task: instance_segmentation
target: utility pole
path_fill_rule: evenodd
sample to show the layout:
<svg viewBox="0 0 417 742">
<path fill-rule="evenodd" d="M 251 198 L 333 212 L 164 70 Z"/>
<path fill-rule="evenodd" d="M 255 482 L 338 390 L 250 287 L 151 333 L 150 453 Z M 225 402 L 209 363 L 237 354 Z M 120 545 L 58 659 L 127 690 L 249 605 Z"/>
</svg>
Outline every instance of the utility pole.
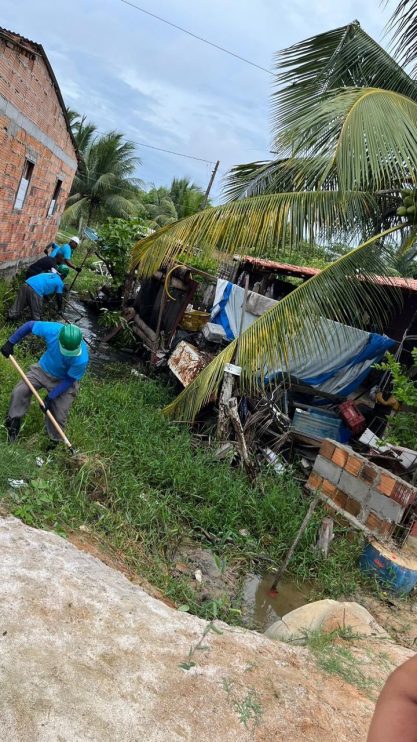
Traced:
<svg viewBox="0 0 417 742">
<path fill-rule="evenodd" d="M 207 204 L 209 195 L 215 178 L 218 168 L 220 164 L 220 161 L 218 160 L 215 165 L 211 174 L 211 176 L 206 190 L 205 195 L 200 208 L 201 210 L 205 209 L 205 208 Z"/>
</svg>

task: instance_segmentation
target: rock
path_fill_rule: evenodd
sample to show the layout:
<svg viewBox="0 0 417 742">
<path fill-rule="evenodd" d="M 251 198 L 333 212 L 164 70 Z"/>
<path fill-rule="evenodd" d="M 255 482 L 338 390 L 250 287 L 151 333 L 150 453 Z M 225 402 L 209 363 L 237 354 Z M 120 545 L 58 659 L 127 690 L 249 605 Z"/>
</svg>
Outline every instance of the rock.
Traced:
<svg viewBox="0 0 417 742">
<path fill-rule="evenodd" d="M 1 689 L 0 739 L 16 742 L 120 742 L 180 742 L 197 739 L 201 742 L 268 742 L 274 740 L 317 742 L 327 739 L 339 742 L 364 742 L 374 705 L 365 692 L 343 682 L 340 677 L 323 675 L 307 649 L 271 641 L 265 636 L 215 622 L 222 634 L 207 630 L 207 622 L 171 608 L 147 594 L 119 572 L 52 533 L 29 528 L 15 518 L 0 519 L 0 663 Z M 378 688 L 393 667 L 385 658 L 379 665 Z M 370 673 L 375 671 L 375 663 L 367 661 Z"/>
<path fill-rule="evenodd" d="M 388 637 L 387 633 L 375 620 L 371 614 L 362 606 L 354 602 L 342 602 L 326 599 L 307 604 L 289 613 L 269 627 L 265 633 L 270 639 L 285 641 L 293 641 L 305 639 L 306 633 L 320 630 L 326 633 L 330 633 L 340 628 L 350 628 L 353 634 L 368 636 Z"/>
</svg>

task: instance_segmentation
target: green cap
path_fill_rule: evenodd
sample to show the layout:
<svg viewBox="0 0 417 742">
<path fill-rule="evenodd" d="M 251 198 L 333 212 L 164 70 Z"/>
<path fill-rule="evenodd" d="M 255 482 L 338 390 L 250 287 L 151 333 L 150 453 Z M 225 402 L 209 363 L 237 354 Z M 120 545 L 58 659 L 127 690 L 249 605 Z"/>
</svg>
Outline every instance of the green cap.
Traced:
<svg viewBox="0 0 417 742">
<path fill-rule="evenodd" d="M 64 326 L 63 326 L 59 334 L 59 345 L 60 351 L 64 356 L 71 357 L 80 356 L 82 352 L 81 343 L 83 338 L 81 330 L 75 324 L 69 324 Z"/>
<path fill-rule="evenodd" d="M 65 264 L 60 264 L 62 265 L 58 265 L 56 269 L 59 274 L 60 274 L 61 278 L 65 278 L 68 275 L 69 271 L 69 267 Z"/>
</svg>

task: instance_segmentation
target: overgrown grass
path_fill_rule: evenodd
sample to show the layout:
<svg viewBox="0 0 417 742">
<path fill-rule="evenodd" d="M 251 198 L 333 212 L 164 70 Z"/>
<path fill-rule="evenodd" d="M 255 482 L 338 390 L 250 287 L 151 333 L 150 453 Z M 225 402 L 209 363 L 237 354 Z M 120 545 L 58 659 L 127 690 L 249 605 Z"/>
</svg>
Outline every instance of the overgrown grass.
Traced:
<svg viewBox="0 0 417 742">
<path fill-rule="evenodd" d="M 67 452 L 60 447 L 52 454 L 46 455 L 47 438 L 43 430 L 43 414 L 33 402 L 18 443 L 7 446 L 5 429 L 0 427 L 0 498 L 10 511 L 30 525 L 56 530 L 60 533 L 83 526 L 107 539 L 115 547 L 122 550 L 134 568 L 179 603 L 187 603 L 192 611 L 210 619 L 211 608 L 201 603 L 187 579 L 171 577 L 172 560 L 177 546 L 185 537 L 206 541 L 206 545 L 229 564 L 238 564 L 242 570 L 256 567 L 256 554 L 262 554 L 278 565 L 291 544 L 307 510 L 308 503 L 299 486 L 289 474 L 278 477 L 267 472 L 262 477 L 262 487 L 251 487 L 243 472 L 216 461 L 212 451 L 194 444 L 188 427 L 172 423 L 162 415 L 161 409 L 171 398 L 172 390 L 160 380 L 143 380 L 131 375 L 129 365 L 104 368 L 99 375 L 88 374 L 82 382 L 79 396 L 72 410 L 67 432 L 76 447 L 86 453 L 97 456 L 104 462 L 106 477 L 99 477 L 85 465 L 80 471 L 71 467 Z M 316 579 L 317 595 L 350 595 L 362 579 L 356 563 L 362 542 L 345 539 L 339 530 L 328 560 L 323 561 L 313 547 L 322 513 L 317 511 L 295 554 L 289 570 L 300 580 Z M 17 379 L 12 365 L 0 355 L 0 420 L 4 420 L 11 390 Z M 16 355 L 26 369 L 40 355 L 41 341 L 33 338 L 17 348 Z M 218 614 L 220 618 L 238 621 L 238 599 L 220 603 Z M 10 486 L 9 479 L 24 479 L 28 485 L 17 490 Z M 0 343 L 4 342 L 11 330 L 3 326 L 0 332 Z M 35 460 L 38 455 L 46 460 L 40 469 Z"/>
</svg>

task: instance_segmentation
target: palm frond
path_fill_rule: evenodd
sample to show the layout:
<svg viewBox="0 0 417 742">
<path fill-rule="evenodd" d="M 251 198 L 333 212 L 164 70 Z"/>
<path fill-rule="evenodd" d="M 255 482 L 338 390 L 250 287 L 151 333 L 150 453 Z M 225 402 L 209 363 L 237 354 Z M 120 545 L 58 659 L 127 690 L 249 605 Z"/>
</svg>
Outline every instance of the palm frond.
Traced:
<svg viewBox="0 0 417 742">
<path fill-rule="evenodd" d="M 277 58 L 277 90 L 273 96 L 273 105 L 276 136 L 288 126 L 292 127 L 296 120 L 308 113 L 311 106 L 332 90 L 348 87 L 371 87 L 392 90 L 417 100 L 417 85 L 384 49 L 361 28 L 357 20 L 349 25 L 326 32 L 302 41 L 278 53 Z"/>
<path fill-rule="evenodd" d="M 417 102 L 396 92 L 375 88 L 348 88 L 327 94 L 290 128 L 281 134 L 281 141 L 284 147 L 291 147 L 301 163 L 300 176 L 305 172 L 305 177 L 317 176 L 317 158 L 323 157 L 322 180 L 326 180 L 335 168 L 339 187 L 348 190 L 375 190 L 386 187 L 387 182 L 400 188 L 405 181 L 415 183 L 417 170 Z"/>
<path fill-rule="evenodd" d="M 217 252 L 262 255 L 266 251 L 277 254 L 285 248 L 286 252 L 303 241 L 318 242 L 332 239 L 349 244 L 363 234 L 365 224 L 370 221 L 375 209 L 375 200 L 366 193 L 343 193 L 329 191 L 295 192 L 266 195 L 236 201 L 203 211 L 177 222 L 138 242 L 132 250 L 131 268 L 138 268 L 143 275 L 150 275 L 164 263 L 177 258 L 179 254 L 191 254 L 196 247 L 206 256 L 215 256 Z"/>
<path fill-rule="evenodd" d="M 382 234 L 374 237 L 331 264 L 320 273 L 297 288 L 274 307 L 262 315 L 240 336 L 239 361 L 242 371 L 240 392 L 250 394 L 256 393 L 265 386 L 265 377 L 271 377 L 278 368 L 285 374 L 289 372 L 291 359 L 301 359 L 317 352 L 317 348 L 326 349 L 333 346 L 323 324 L 325 318 L 347 325 L 362 326 L 366 314 L 372 316 L 374 323 L 382 325 L 389 312 L 389 297 L 386 286 L 371 279 L 376 275 L 383 275 L 385 270 L 384 255 L 373 244 L 400 227 L 394 227 Z M 225 364 L 232 361 L 236 350 L 237 339 L 227 346 L 165 410 L 166 414 L 177 419 L 192 421 L 204 405 L 218 393 L 222 381 Z M 400 301 L 394 287 L 390 288 L 391 302 Z"/>
<path fill-rule="evenodd" d="M 417 0 L 401 0 L 396 7 L 388 24 L 388 28 L 393 34 L 393 40 L 394 52 L 399 61 L 403 64 L 413 64 L 413 74 L 415 74 L 417 69 L 416 59 L 417 57 Z"/>
</svg>

